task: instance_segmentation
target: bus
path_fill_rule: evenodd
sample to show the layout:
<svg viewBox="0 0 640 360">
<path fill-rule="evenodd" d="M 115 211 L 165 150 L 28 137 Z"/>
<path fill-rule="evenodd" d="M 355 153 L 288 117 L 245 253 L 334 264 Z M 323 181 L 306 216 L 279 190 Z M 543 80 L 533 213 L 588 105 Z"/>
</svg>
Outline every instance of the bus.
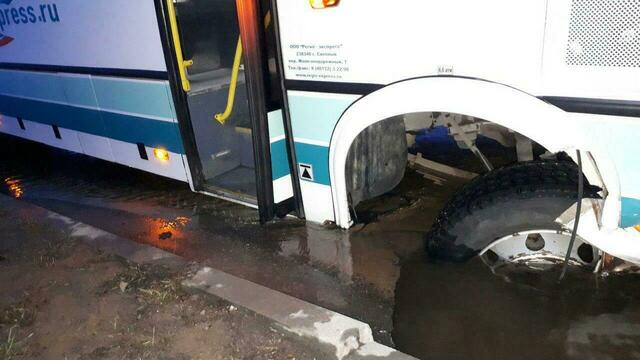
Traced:
<svg viewBox="0 0 640 360">
<path fill-rule="evenodd" d="M 262 223 L 286 214 L 347 229 L 354 224 L 354 209 L 360 202 L 386 194 L 403 180 L 417 132 L 440 127 L 462 148 L 471 151 L 484 172 L 456 192 L 424 237 L 428 253 L 459 262 L 479 255 L 491 261 L 563 260 L 599 268 L 609 255 L 640 264 L 640 141 L 640 1 L 588 0 L 407 0 L 402 2 L 341 0 L 0 0 L 0 132 L 128 166 L 188 183 L 193 191 L 257 208 Z M 497 164 L 476 145 L 479 138 L 490 138 L 507 148 L 513 161 Z"/>
</svg>

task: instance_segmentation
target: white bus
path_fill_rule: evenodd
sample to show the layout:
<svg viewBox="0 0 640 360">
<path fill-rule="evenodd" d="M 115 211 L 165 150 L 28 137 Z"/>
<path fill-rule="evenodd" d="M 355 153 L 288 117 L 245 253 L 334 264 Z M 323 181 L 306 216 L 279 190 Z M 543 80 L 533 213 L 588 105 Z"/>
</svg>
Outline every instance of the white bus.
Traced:
<svg viewBox="0 0 640 360">
<path fill-rule="evenodd" d="M 479 254 L 516 261 L 547 256 L 597 266 L 604 252 L 640 264 L 640 133 L 640 0 L 475 0 L 369 0 L 0 0 L 0 131 L 187 182 L 194 191 L 258 208 L 262 222 L 287 213 L 318 223 L 331 222 L 346 229 L 353 225 L 353 208 L 362 201 L 389 192 L 404 178 L 412 132 L 443 125 L 460 146 L 473 152 L 485 170 L 447 204 L 426 237 L 428 251 L 439 256 L 460 261 Z M 515 161 L 497 168 L 476 145 L 477 136 L 489 137 L 512 150 Z"/>
</svg>

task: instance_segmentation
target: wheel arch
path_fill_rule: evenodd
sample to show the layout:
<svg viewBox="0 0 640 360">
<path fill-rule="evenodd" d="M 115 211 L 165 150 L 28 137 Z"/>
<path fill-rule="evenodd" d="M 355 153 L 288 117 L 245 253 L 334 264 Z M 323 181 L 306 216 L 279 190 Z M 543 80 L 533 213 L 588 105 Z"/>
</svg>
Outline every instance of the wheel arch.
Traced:
<svg viewBox="0 0 640 360">
<path fill-rule="evenodd" d="M 336 224 L 343 228 L 348 228 L 351 224 L 345 173 L 346 160 L 352 143 L 363 130 L 378 122 L 391 117 L 420 112 L 441 112 L 462 114 L 484 119 L 508 128 L 528 137 L 552 152 L 566 151 L 575 158 L 575 149 L 589 151 L 594 160 L 592 163 L 583 161 L 587 178 L 595 184 L 602 182 L 606 185 L 609 195 L 603 216 L 603 223 L 612 227 L 617 227 L 620 220 L 620 206 L 619 183 L 615 166 L 608 155 L 606 149 L 601 148 L 574 116 L 532 95 L 509 86 L 481 79 L 447 76 L 436 76 L 411 79 L 393 83 L 359 99 L 346 109 L 338 121 L 331 138 L 329 153 L 329 171 Z"/>
</svg>

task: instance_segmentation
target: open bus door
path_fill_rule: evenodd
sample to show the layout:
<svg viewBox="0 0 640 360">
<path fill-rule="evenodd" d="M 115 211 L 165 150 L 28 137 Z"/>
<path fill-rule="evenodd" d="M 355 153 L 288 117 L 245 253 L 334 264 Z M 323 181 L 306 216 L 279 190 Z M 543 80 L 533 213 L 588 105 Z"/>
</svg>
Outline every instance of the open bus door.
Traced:
<svg viewBox="0 0 640 360">
<path fill-rule="evenodd" d="M 281 69 L 276 43 L 275 25 L 272 20 L 269 1 L 247 0 L 190 0 L 186 1 L 160 0 L 163 20 L 166 27 L 168 68 L 173 68 L 173 89 L 182 135 L 185 145 L 194 190 L 259 208 L 261 222 L 295 211 L 300 218 L 304 216 L 302 207 L 291 132 L 280 75 Z"/>
</svg>

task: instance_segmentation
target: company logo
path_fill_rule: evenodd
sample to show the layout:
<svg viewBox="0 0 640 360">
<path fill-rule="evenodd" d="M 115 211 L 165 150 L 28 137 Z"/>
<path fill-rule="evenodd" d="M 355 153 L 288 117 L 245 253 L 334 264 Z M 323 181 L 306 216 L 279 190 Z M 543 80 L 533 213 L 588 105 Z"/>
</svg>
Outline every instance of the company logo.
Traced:
<svg viewBox="0 0 640 360">
<path fill-rule="evenodd" d="M 32 24 L 57 23 L 61 21 L 56 3 L 45 3 L 32 6 L 23 6 L 11 5 L 15 0 L 0 0 L 0 48 L 13 42 L 15 38 L 5 34 L 10 33 L 18 27 Z"/>
<path fill-rule="evenodd" d="M 0 47 L 5 46 L 12 42 L 14 39 L 11 37 L 3 34 L 1 30 L 0 32 Z M 13 0 L 0 0 L 0 5 L 10 5 Z"/>
</svg>

